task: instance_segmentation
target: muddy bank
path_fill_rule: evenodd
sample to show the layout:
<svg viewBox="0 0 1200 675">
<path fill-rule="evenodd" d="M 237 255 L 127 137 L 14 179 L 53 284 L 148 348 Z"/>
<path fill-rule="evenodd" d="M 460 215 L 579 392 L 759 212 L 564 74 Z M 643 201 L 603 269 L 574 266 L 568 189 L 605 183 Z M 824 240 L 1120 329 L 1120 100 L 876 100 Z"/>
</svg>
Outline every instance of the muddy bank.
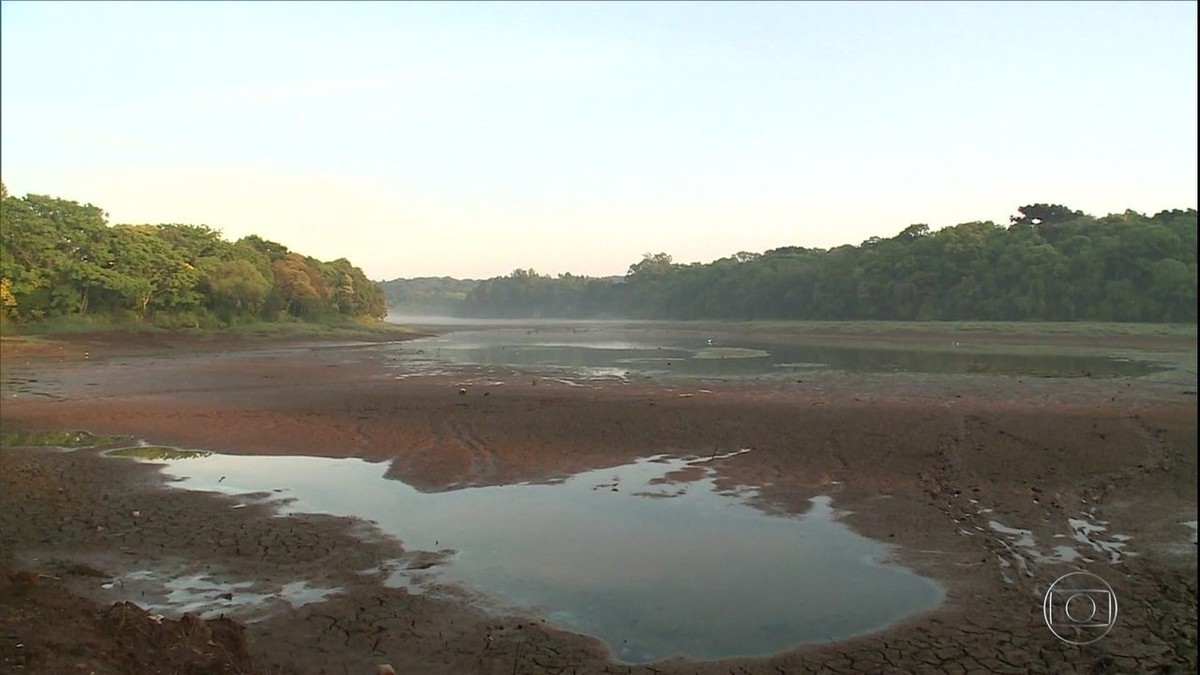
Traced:
<svg viewBox="0 0 1200 675">
<path fill-rule="evenodd" d="M 105 604 L 118 599 L 104 584 L 138 569 L 153 573 L 138 593 L 164 594 L 160 580 L 200 575 L 255 582 L 238 590 L 247 597 L 276 596 L 242 617 L 250 651 L 262 672 L 365 672 L 382 662 L 415 672 L 790 672 L 1105 671 L 1196 669 L 1196 551 L 1193 530 L 1181 523 L 1196 520 L 1196 387 L 1144 381 L 820 374 L 798 382 L 614 381 L 578 386 L 497 370 L 424 377 L 388 369 L 378 345 L 292 345 L 222 352 L 116 353 L 76 360 L 4 358 L 3 430 L 83 428 L 102 434 L 125 434 L 154 443 L 226 452 L 352 456 L 389 463 L 389 475 L 426 491 L 553 479 L 654 454 L 699 455 L 753 448 L 720 464 L 720 485 L 758 487 L 763 509 L 800 511 L 814 494 L 830 494 L 858 532 L 896 545 L 896 557 L 946 585 L 945 605 L 876 634 L 761 659 L 629 666 L 612 662 L 601 642 L 554 628 L 536 617 L 485 613 L 470 595 L 450 587 L 419 596 L 381 584 L 391 567 L 429 564 L 428 552 L 410 551 L 365 524 L 327 516 L 277 516 L 261 502 L 164 488 L 153 467 L 82 450 L 70 453 L 5 448 L 0 454 L 0 539 L 4 565 L 58 577 L 46 582 Z M 1084 648 L 1066 644 L 1051 635 L 1042 618 L 1042 594 L 1059 575 L 1080 568 L 1107 579 L 1122 602 L 1119 622 L 1106 638 Z M 336 592 L 320 602 L 295 606 L 283 599 L 285 585 L 297 581 Z M 1068 543 L 1081 557 L 1064 561 L 1054 547 Z"/>
</svg>

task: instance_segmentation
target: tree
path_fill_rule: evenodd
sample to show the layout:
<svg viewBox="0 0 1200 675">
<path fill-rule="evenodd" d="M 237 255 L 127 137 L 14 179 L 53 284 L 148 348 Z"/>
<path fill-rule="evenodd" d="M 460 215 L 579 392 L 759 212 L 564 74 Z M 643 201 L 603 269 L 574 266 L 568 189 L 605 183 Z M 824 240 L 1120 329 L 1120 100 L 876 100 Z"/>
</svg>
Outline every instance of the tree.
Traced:
<svg viewBox="0 0 1200 675">
<path fill-rule="evenodd" d="M 112 228 L 115 249 L 118 253 L 112 266 L 113 272 L 119 275 L 121 292 L 140 317 L 144 318 L 153 303 L 156 308 L 166 310 L 181 310 L 194 309 L 200 305 L 201 297 L 197 290 L 201 275 L 184 257 L 184 251 L 162 238 L 160 228 L 148 225 L 135 226 L 123 225 Z"/>
<path fill-rule="evenodd" d="M 217 258 L 209 257 L 198 260 L 198 268 L 202 277 L 202 287 L 206 289 L 211 307 L 226 321 L 230 321 L 239 316 L 252 316 L 258 314 L 272 288 L 272 282 L 265 277 L 255 265 L 244 259 L 222 260 Z"/>
<path fill-rule="evenodd" d="M 1060 224 L 1084 216 L 1083 212 L 1073 210 L 1065 206 L 1056 204 L 1044 204 L 1040 203 L 1018 207 L 1018 215 L 1010 216 L 1010 223 L 1015 226 L 1031 226 Z"/>
<path fill-rule="evenodd" d="M 381 317 L 387 312 L 381 289 L 345 259 L 328 263 L 290 252 L 285 246 L 252 235 L 232 244 L 222 239 L 217 231 L 202 225 L 107 225 L 107 215 L 97 207 L 42 195 L 10 196 L 0 182 L 0 314 L 15 321 L 35 321 L 76 313 L 122 318 L 125 313 L 167 325 L 196 325 L 204 313 L 215 312 L 228 322 L 240 316 L 283 310 L 310 320 L 333 314 L 357 317 Z M 268 312 L 270 299 L 277 299 L 277 308 Z M 275 293 L 277 278 L 283 282 Z"/>
<path fill-rule="evenodd" d="M 900 234 L 895 237 L 895 240 L 902 241 L 912 241 L 930 235 L 930 227 L 926 224 L 920 223 L 911 225 L 904 229 Z"/>
<path fill-rule="evenodd" d="M 289 251 L 287 247 L 279 243 L 263 239 L 257 235 L 249 235 L 239 240 L 237 244 L 249 247 L 265 257 L 272 263 L 283 259 L 288 255 Z"/>
<path fill-rule="evenodd" d="M 705 264 L 675 265 L 667 254 L 645 254 L 616 284 L 564 275 L 557 279 L 533 278 L 524 273 L 478 283 L 461 306 L 468 313 L 491 316 L 598 316 L 608 313 L 647 318 L 746 318 L 944 320 L 949 319 L 1195 321 L 1197 216 L 1195 209 L 1164 211 L 1152 218 L 1130 211 L 1098 219 L 1056 204 L 1026 206 L 1007 228 L 989 221 L 964 223 L 933 232 L 926 224 L 913 224 L 891 238 L 870 237 L 859 246 L 844 246 L 829 250 L 783 247 L 759 255 L 743 252 Z"/>
<path fill-rule="evenodd" d="M 160 238 L 169 245 L 189 264 L 195 266 L 200 258 L 211 257 L 227 258 L 231 253 L 232 245 L 221 238 L 220 232 L 204 225 L 170 224 L 154 226 Z"/>
<path fill-rule="evenodd" d="M 96 294 L 114 290 L 119 281 L 111 272 L 112 261 L 111 236 L 102 211 L 97 207 L 41 195 L 28 195 L 20 199 L 8 197 L 3 200 L 3 250 L 0 254 L 1 276 L 7 278 L 16 304 L 16 313 L 28 319 L 87 312 Z"/>
<path fill-rule="evenodd" d="M 669 272 L 672 267 L 672 256 L 665 253 L 645 253 L 641 261 L 630 266 L 626 276 L 635 277 L 660 276 Z"/>
</svg>

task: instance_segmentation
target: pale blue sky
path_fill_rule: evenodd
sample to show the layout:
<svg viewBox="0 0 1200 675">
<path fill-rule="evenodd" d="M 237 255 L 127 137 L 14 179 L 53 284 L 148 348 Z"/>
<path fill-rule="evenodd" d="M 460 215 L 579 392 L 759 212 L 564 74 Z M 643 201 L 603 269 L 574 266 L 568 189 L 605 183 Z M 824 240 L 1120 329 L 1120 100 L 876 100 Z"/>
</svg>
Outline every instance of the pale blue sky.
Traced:
<svg viewBox="0 0 1200 675">
<path fill-rule="evenodd" d="M 3 179 L 12 194 L 46 193 L 100 205 L 118 222 L 204 222 L 234 239 L 254 232 L 321 259 L 347 257 L 376 279 L 432 275 L 486 278 L 529 266 L 543 273 L 621 274 L 645 252 L 665 251 L 685 263 L 789 245 L 829 247 L 897 233 L 912 222 L 940 227 L 983 218 L 1003 222 L 1022 204 L 1050 200 L 1095 214 L 1197 207 L 1197 3 L 518 3 L 56 3 L 4 1 L 0 7 L 0 145 Z"/>
</svg>

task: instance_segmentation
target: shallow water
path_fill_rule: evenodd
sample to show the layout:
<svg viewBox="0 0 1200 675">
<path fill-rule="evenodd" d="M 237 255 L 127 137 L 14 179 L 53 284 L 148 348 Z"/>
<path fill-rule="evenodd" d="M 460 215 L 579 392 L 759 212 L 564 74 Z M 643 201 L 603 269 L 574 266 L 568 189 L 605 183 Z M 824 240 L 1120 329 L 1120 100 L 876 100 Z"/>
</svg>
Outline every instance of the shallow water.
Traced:
<svg viewBox="0 0 1200 675">
<path fill-rule="evenodd" d="M 393 346 L 392 356 L 398 364 L 428 371 L 447 366 L 500 366 L 580 377 L 615 377 L 802 378 L 805 374 L 828 370 L 862 373 L 906 372 L 954 374 L 981 373 L 1054 377 L 1138 377 L 1163 370 L 1155 364 L 1106 356 L 1000 351 L 947 339 L 936 345 L 844 346 L 806 343 L 800 335 L 790 339 L 776 335 L 769 339 L 716 326 L 711 338 L 693 325 L 592 323 L 578 325 L 503 326 L 482 330 L 462 330 Z"/>
<path fill-rule="evenodd" d="M 150 612 L 165 614 L 195 613 L 206 619 L 228 616 L 246 622 L 258 621 L 277 611 L 322 601 L 337 593 L 339 589 L 314 586 L 303 580 L 280 584 L 259 580 L 232 581 L 219 571 L 210 570 L 200 573 L 191 572 L 177 565 L 167 564 L 159 568 L 135 569 L 114 577 L 112 581 L 102 584 L 101 588 L 112 594 L 109 600 L 132 599 L 140 606 Z"/>
<path fill-rule="evenodd" d="M 885 561 L 889 548 L 859 535 L 839 520 L 828 496 L 817 496 L 804 516 L 771 515 L 747 503 L 754 491 L 734 494 L 717 490 L 713 466 L 738 459 L 734 456 L 689 459 L 652 457 L 625 466 L 589 471 L 552 484 L 521 484 L 425 493 L 383 476 L 388 466 L 352 459 L 210 455 L 169 460 L 166 473 L 182 478 L 182 487 L 231 493 L 274 493 L 285 511 L 361 516 L 403 541 L 407 550 L 445 551 L 416 566 L 399 561 L 392 582 L 421 593 L 448 581 L 480 592 L 488 605 L 522 608 L 573 630 L 601 638 L 623 662 L 644 662 L 680 655 L 701 659 L 770 654 L 807 642 L 834 640 L 876 630 L 907 615 L 940 604 L 944 591 L 934 582 Z M 691 481 L 674 483 L 671 473 L 686 469 Z"/>
</svg>

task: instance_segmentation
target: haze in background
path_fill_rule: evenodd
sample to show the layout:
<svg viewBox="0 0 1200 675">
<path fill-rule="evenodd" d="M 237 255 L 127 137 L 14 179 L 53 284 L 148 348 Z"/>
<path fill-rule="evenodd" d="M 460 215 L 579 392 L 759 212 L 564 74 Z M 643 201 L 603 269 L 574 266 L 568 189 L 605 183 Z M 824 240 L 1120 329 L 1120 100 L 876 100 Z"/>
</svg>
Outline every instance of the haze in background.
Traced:
<svg viewBox="0 0 1200 675">
<path fill-rule="evenodd" d="M 533 4 L 389 3 L 3 3 L 0 9 L 0 120 L 3 178 L 11 194 L 40 193 L 93 202 L 109 211 L 112 222 L 181 222 L 210 224 L 232 239 L 253 233 L 327 260 L 345 256 L 376 279 L 440 275 L 485 279 L 521 268 L 599 276 L 621 274 L 647 251 L 666 251 L 682 264 L 789 245 L 828 247 L 896 233 L 916 221 L 940 227 L 983 218 L 1003 222 L 1023 203 L 1061 203 L 1092 214 L 1197 206 L 1197 12 L 1195 3 L 707 3 Z"/>
</svg>

